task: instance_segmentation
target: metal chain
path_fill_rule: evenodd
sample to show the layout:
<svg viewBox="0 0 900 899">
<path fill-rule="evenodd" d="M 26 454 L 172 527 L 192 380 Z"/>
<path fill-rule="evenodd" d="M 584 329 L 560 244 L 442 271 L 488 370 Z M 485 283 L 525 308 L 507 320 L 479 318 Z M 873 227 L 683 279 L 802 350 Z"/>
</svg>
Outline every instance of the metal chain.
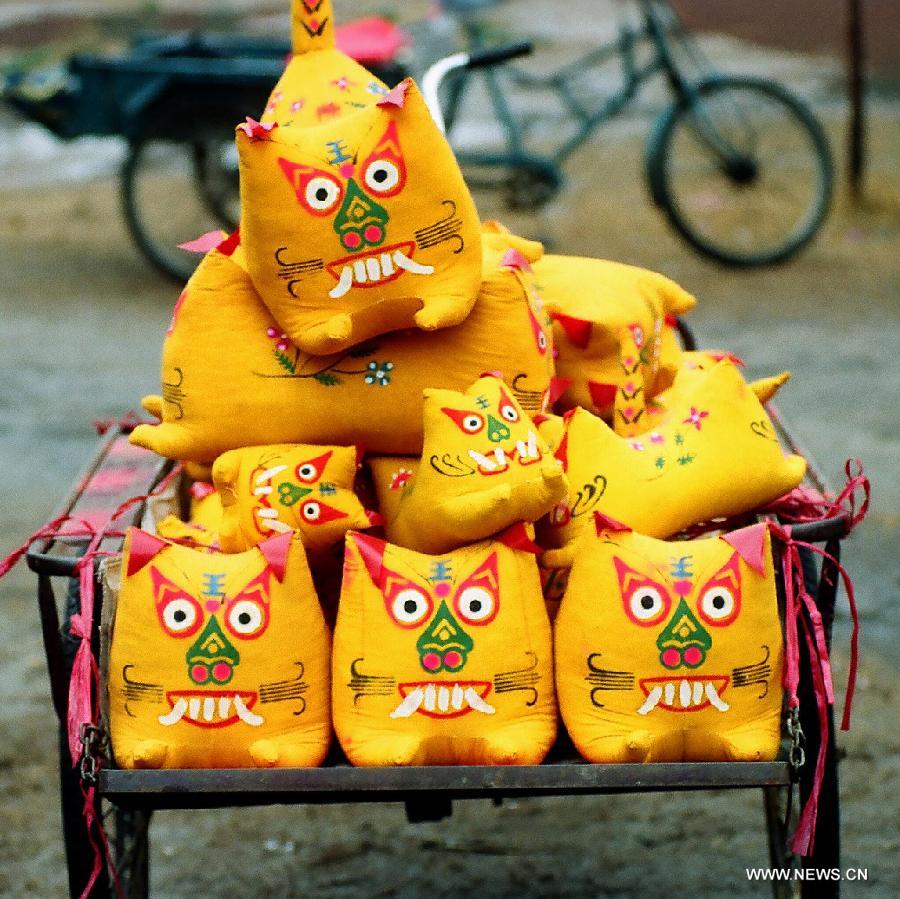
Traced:
<svg viewBox="0 0 900 899">
<path fill-rule="evenodd" d="M 793 779 L 797 779 L 806 761 L 805 750 L 805 738 L 799 718 L 799 709 L 795 707 L 788 711 L 786 727 L 790 741 L 790 745 L 788 758 Z"/>
<path fill-rule="evenodd" d="M 79 732 L 79 738 L 82 745 L 82 755 L 79 768 L 81 778 L 87 784 L 96 785 L 98 780 L 98 774 L 106 757 L 109 743 L 108 736 L 102 728 L 96 725 L 86 722 L 81 725 Z"/>
</svg>

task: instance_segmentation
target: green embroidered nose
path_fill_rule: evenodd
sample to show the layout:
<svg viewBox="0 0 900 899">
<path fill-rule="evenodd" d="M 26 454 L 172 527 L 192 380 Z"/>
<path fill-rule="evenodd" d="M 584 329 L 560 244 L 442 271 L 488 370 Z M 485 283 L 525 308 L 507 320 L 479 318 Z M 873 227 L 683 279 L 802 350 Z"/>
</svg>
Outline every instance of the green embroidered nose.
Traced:
<svg viewBox="0 0 900 899">
<path fill-rule="evenodd" d="M 283 482 L 278 487 L 278 499 L 281 505 L 288 507 L 292 506 L 304 497 L 313 491 L 309 488 L 302 487 L 288 482 Z"/>
<path fill-rule="evenodd" d="M 454 672 L 460 670 L 465 664 L 468 654 L 472 649 L 474 644 L 471 638 L 461 627 L 450 611 L 445 601 L 442 601 L 435 615 L 417 642 L 417 648 L 422 666 L 427 672 L 434 673 L 443 670 Z"/>
<path fill-rule="evenodd" d="M 187 651 L 186 658 L 190 679 L 197 684 L 205 684 L 209 682 L 220 684 L 228 683 L 233 678 L 234 668 L 240 663 L 240 654 L 228 640 L 214 616 L 212 616 L 194 644 Z"/>
<path fill-rule="evenodd" d="M 669 670 L 681 667 L 695 668 L 700 666 L 705 660 L 707 652 L 712 648 L 712 638 L 693 614 L 682 597 L 675 611 L 668 623 L 657 639 L 657 646 L 660 651 L 660 663 Z"/>
<path fill-rule="evenodd" d="M 490 414 L 487 415 L 487 435 L 489 440 L 493 442 L 501 442 L 509 439 L 511 435 L 510 428 L 505 424 Z"/>
<path fill-rule="evenodd" d="M 334 221 L 334 228 L 345 248 L 352 251 L 378 246 L 384 242 L 386 235 L 385 231 L 389 218 L 387 211 L 363 192 L 352 178 L 347 185 L 345 199 Z"/>
</svg>

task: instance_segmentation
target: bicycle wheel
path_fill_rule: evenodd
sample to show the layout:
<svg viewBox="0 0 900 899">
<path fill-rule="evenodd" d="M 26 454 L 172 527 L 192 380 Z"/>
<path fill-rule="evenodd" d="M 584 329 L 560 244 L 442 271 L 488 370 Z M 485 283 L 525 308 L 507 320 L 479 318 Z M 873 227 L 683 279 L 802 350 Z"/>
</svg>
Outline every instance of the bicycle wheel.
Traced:
<svg viewBox="0 0 900 899">
<path fill-rule="evenodd" d="M 827 214 L 833 186 L 833 168 L 828 142 L 821 125 L 807 106 L 778 84 L 761 79 L 724 76 L 703 81 L 661 115 L 648 144 L 647 175 L 654 199 L 678 233 L 700 252 L 722 263 L 738 266 L 757 266 L 786 261 L 814 236 Z"/>
<path fill-rule="evenodd" d="M 242 118 L 240 110 L 230 107 L 208 111 L 198 120 L 195 107 L 177 105 L 159 113 L 131 142 L 121 175 L 123 212 L 129 232 L 142 253 L 158 270 L 179 281 L 187 280 L 199 262 L 199 257 L 178 249 L 178 245 L 215 229 L 233 230 L 240 219 L 237 156 L 234 141 L 234 127 Z"/>
</svg>

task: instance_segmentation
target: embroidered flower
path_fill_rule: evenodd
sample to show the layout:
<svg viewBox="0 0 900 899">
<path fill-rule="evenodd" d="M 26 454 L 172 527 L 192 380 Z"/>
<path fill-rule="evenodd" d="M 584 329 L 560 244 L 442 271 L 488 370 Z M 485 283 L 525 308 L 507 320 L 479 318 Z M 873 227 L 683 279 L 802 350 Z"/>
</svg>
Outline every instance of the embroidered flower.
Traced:
<svg viewBox="0 0 900 899">
<path fill-rule="evenodd" d="M 373 80 L 368 83 L 367 88 L 368 92 L 374 95 L 383 96 L 388 93 L 388 89 L 384 86 L 376 81 Z"/>
<path fill-rule="evenodd" d="M 342 76 L 337 79 L 332 80 L 332 84 L 340 90 L 345 91 L 349 89 L 350 87 L 355 85 L 355 82 L 351 81 L 347 76 Z"/>
<path fill-rule="evenodd" d="M 374 361 L 367 364 L 367 372 L 364 377 L 365 383 L 371 386 L 378 386 L 383 387 L 390 385 L 390 373 L 394 367 L 393 363 L 388 361 L 380 363 Z"/>
<path fill-rule="evenodd" d="M 290 104 L 290 108 L 291 112 L 297 112 L 301 110 L 304 106 L 304 99 L 296 99 Z"/>
<path fill-rule="evenodd" d="M 702 420 L 710 415 L 708 411 L 701 411 L 692 406 L 691 409 L 690 414 L 687 418 L 683 420 L 683 424 L 694 425 L 698 431 L 701 429 Z"/>
<path fill-rule="evenodd" d="M 286 334 L 278 331 L 274 327 L 269 327 L 266 332 L 268 337 L 276 341 L 276 350 L 283 353 L 287 350 L 290 344 Z"/>
<path fill-rule="evenodd" d="M 638 324 L 634 323 L 627 326 L 631 332 L 635 346 L 639 349 L 643 348 L 645 339 L 643 328 Z"/>
<path fill-rule="evenodd" d="M 665 468 L 666 461 L 663 456 L 658 456 L 655 461 L 655 466 L 659 469 Z"/>
<path fill-rule="evenodd" d="M 401 467 L 398 471 L 393 474 L 390 483 L 390 490 L 401 490 L 411 478 L 413 474 L 410 469 Z"/>
<path fill-rule="evenodd" d="M 643 442 L 635 440 L 631 441 L 628 441 L 628 446 L 632 449 L 638 451 L 645 451 L 645 446 Z"/>
<path fill-rule="evenodd" d="M 663 434 L 653 431 L 649 435 L 650 442 L 654 444 L 661 444 L 665 442 L 665 438 Z"/>
</svg>

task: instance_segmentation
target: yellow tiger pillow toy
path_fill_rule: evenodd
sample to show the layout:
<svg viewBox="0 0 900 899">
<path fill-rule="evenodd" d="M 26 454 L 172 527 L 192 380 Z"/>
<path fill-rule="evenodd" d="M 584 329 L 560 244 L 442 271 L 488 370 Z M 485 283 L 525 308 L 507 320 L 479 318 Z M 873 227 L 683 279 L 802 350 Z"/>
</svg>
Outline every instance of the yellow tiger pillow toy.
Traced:
<svg viewBox="0 0 900 899">
<path fill-rule="evenodd" d="M 555 454 L 565 467 L 570 486 L 568 499 L 551 513 L 540 542 L 567 549 L 545 554 L 542 561 L 549 567 L 569 567 L 576 539 L 596 510 L 649 536 L 664 538 L 698 522 L 748 513 L 789 492 L 801 482 L 807 466 L 803 457 L 783 453 L 770 420 L 758 399 L 731 362 L 723 360 L 712 369 L 670 409 L 668 421 L 658 429 L 633 438 L 618 436 L 604 421 L 584 409 L 576 409 L 567 414 L 565 434 Z"/>
<path fill-rule="evenodd" d="M 308 552 L 320 554 L 342 540 L 347 530 L 369 528 L 377 519 L 367 512 L 352 489 L 358 465 L 357 447 L 346 447 L 281 444 L 242 448 L 225 453 L 216 460 L 213 469 L 214 482 L 223 507 L 220 541 L 224 552 L 238 552 L 253 546 L 274 534 L 298 532 Z"/>
<path fill-rule="evenodd" d="M 170 458 L 210 463 L 223 452 L 245 446 L 279 443 L 363 445 L 373 453 L 421 454 L 423 391 L 427 388 L 465 389 L 485 370 L 503 371 L 512 394 L 527 413 L 539 413 L 548 396 L 554 361 L 548 327 L 528 289 L 528 273 L 503 264 L 507 253 L 498 246 L 485 249 L 485 285 L 474 308 L 462 325 L 428 333 L 418 330 L 394 333 L 331 356 L 309 356 L 294 345 L 261 302 L 246 271 L 243 250 L 236 235 L 208 253 L 182 293 L 163 344 L 161 372 L 162 394 L 145 398 L 144 407 L 162 423 L 136 427 L 131 441 Z"/>
<path fill-rule="evenodd" d="M 551 747 L 556 735 L 556 710 L 553 681 L 550 631 L 532 547 L 520 525 L 501 540 L 480 542 L 444 555 L 422 555 L 361 534 L 348 533 L 333 657 L 333 714 L 338 739 L 351 763 L 359 766 L 489 764 L 539 764 Z"/>
<path fill-rule="evenodd" d="M 465 393 L 438 389 L 425 391 L 423 460 L 415 475 L 404 482 L 396 508 L 384 518 L 387 538 L 396 544 L 421 552 L 440 553 L 489 536 L 519 521 L 533 522 L 548 512 L 566 495 L 567 485 L 561 463 L 553 457 L 534 424 L 496 374 L 490 374 L 477 380 Z"/>
<path fill-rule="evenodd" d="M 380 334 L 411 326 L 432 330 L 460 324 L 471 311 L 481 284 L 480 220 L 449 145 L 439 131 L 414 83 L 406 80 L 374 104 L 311 128 L 282 129 L 249 123 L 238 128 L 242 214 L 241 237 L 253 283 L 282 330 L 304 353 L 336 353 Z"/>
<path fill-rule="evenodd" d="M 123 768 L 303 767 L 320 765 L 330 743 L 330 638 L 312 585 L 303 547 L 297 535 L 278 535 L 243 553 L 204 552 L 173 544 L 134 528 L 128 530 L 120 567 L 106 578 L 111 590 L 118 593 L 108 652 L 108 706 L 112 746 L 117 764 Z"/>
<path fill-rule="evenodd" d="M 611 419 L 617 391 L 622 384 L 633 382 L 632 392 L 639 387 L 650 396 L 670 383 L 679 363 L 680 351 L 674 326 L 674 318 L 689 311 L 697 304 L 695 298 L 665 276 L 641 268 L 603 260 L 547 254 L 535 264 L 537 285 L 554 324 L 554 338 L 558 355 L 556 364 L 561 392 L 556 406 L 562 411 L 579 406 Z M 632 343 L 631 351 L 624 345 L 628 340 Z"/>
<path fill-rule="evenodd" d="M 602 519 L 582 537 L 554 628 L 556 680 L 562 717 L 577 749 L 588 761 L 604 763 L 693 761 L 754 761 L 774 759 L 779 747 L 783 653 L 770 539 L 764 523 L 719 537 L 682 542 L 662 542 L 609 524 Z"/>
<path fill-rule="evenodd" d="M 370 72 L 335 46 L 335 22 L 331 0 L 291 0 L 292 31 L 292 56 L 271 94 L 259 120 L 264 124 L 276 123 L 283 128 L 305 128 L 332 121 L 373 103 L 388 93 L 387 87 Z"/>
</svg>

